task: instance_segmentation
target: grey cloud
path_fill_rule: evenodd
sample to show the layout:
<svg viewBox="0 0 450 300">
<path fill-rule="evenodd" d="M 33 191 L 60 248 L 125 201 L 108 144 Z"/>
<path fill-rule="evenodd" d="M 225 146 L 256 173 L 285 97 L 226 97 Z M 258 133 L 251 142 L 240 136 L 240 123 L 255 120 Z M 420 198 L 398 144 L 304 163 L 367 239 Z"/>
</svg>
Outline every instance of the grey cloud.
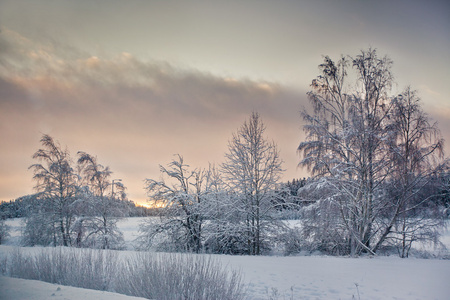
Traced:
<svg viewBox="0 0 450 300">
<path fill-rule="evenodd" d="M 72 153 L 81 150 L 98 155 L 99 159 L 126 180 L 132 198 L 143 198 L 142 179 L 148 177 L 159 177 L 157 165 L 168 162 L 173 154 L 180 153 L 194 166 L 207 166 L 208 162 L 220 162 L 226 149 L 228 139 L 253 110 L 260 112 L 273 138 L 288 157 L 294 156 L 298 137 L 286 135 L 293 132 L 301 134 L 298 115 L 304 96 L 277 83 L 222 77 L 187 68 L 181 69 L 164 62 L 143 62 L 126 53 L 107 58 L 78 55 L 76 50 L 74 56 L 61 56 L 54 47 L 26 42 L 14 42 L 15 35 L 11 34 L 7 39 L 9 47 L 17 54 L 8 53 L 11 64 L 1 66 L 0 79 L 2 106 L 9 98 L 9 117 L 5 111 L 0 112 L 0 117 L 10 124 L 0 129 L 2 136 L 20 136 L 1 149 L 5 157 L 19 147 L 22 151 L 10 161 L 10 168 L 18 167 L 14 172 L 21 174 L 25 181 L 17 184 L 29 185 L 29 178 L 22 157 L 29 157 L 39 147 L 38 143 L 41 133 L 49 133 L 71 149 Z M 289 158 L 286 163 L 296 167 L 296 162 Z M 294 167 L 288 178 L 296 172 Z M 275 136 L 277 130 L 283 131 Z"/>
</svg>

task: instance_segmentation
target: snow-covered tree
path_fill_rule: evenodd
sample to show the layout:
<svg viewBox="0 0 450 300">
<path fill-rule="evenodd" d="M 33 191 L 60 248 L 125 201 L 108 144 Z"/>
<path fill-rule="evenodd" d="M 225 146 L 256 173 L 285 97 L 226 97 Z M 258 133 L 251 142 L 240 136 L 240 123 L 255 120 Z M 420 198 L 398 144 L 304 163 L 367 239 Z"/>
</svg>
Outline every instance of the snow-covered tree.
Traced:
<svg viewBox="0 0 450 300">
<path fill-rule="evenodd" d="M 159 207 L 160 221 L 147 223 L 140 229 L 143 233 L 141 239 L 146 246 L 153 244 L 166 245 L 167 250 L 184 250 L 196 252 L 200 252 L 202 245 L 202 232 L 205 219 L 202 209 L 205 191 L 204 186 L 206 172 L 200 169 L 189 170 L 189 165 L 185 164 L 182 156 L 177 154 L 177 159 L 173 160 L 168 167 L 160 166 L 161 176 L 160 180 L 146 179 L 145 189 L 147 190 L 148 200 L 150 206 Z"/>
<path fill-rule="evenodd" d="M 97 162 L 97 158 L 80 150 L 79 155 L 78 163 L 81 167 L 81 171 L 88 185 L 88 189 L 83 198 L 81 206 L 85 216 L 80 216 L 77 220 L 76 228 L 77 236 L 77 246 L 81 246 L 83 235 L 85 235 L 83 243 L 85 246 L 106 249 L 113 249 L 120 248 L 123 243 L 123 235 L 117 227 L 117 216 L 124 215 L 123 210 L 126 206 L 121 204 L 116 198 L 113 192 L 114 185 L 117 190 L 123 194 L 125 188 L 121 182 L 110 181 L 112 172 L 109 168 L 102 165 Z"/>
<path fill-rule="evenodd" d="M 398 174 L 399 154 L 410 164 L 412 156 L 404 157 L 394 145 L 399 145 L 402 127 L 405 120 L 398 115 L 399 104 L 389 94 L 393 81 L 391 69 L 392 61 L 387 57 L 380 58 L 374 49 L 364 50 L 355 57 L 342 57 L 336 62 L 328 57 L 324 58 L 324 63 L 320 65 L 321 75 L 312 81 L 312 90 L 307 94 L 313 106 L 313 114 L 305 110 L 301 113 L 305 122 L 304 129 L 307 135 L 306 140 L 299 145 L 298 150 L 304 154 L 300 165 L 305 166 L 317 177 L 322 177 L 320 186 L 313 180 L 315 190 L 323 187 L 323 192 L 316 205 L 321 216 L 327 213 L 323 210 L 335 211 L 339 216 L 339 224 L 335 228 L 340 231 L 334 237 L 341 236 L 345 239 L 339 241 L 340 245 L 347 243 L 349 254 L 357 255 L 362 252 L 375 253 L 391 232 L 392 226 L 398 218 L 389 214 L 393 211 L 401 210 L 403 200 L 394 202 L 389 198 L 387 186 Z M 421 148 L 431 150 L 440 148 L 439 143 L 426 145 L 424 138 L 418 140 Z M 434 131 L 422 126 L 420 130 L 423 137 L 431 135 Z M 386 214 L 390 216 L 392 224 L 380 221 Z M 421 165 L 427 160 L 424 151 L 420 157 Z M 324 237 L 317 231 L 312 235 L 320 240 Z M 356 80 L 353 84 L 347 83 L 351 79 Z M 400 188 L 407 189 L 408 183 Z M 355 74 L 349 75 L 350 70 Z"/>
<path fill-rule="evenodd" d="M 228 189 L 223 177 L 222 171 L 214 166 L 210 166 L 207 172 L 207 180 L 205 186 L 206 191 L 203 208 L 208 221 L 205 225 L 203 230 L 204 242 L 204 246 L 206 251 L 214 253 L 237 254 L 244 254 L 248 253 L 248 242 L 246 232 L 246 227 L 242 225 L 245 219 L 245 215 L 242 210 L 237 209 L 241 204 L 241 198 L 239 194 Z"/>
<path fill-rule="evenodd" d="M 254 112 L 250 117 L 233 136 L 228 147 L 228 153 L 226 153 L 226 161 L 222 166 L 222 171 L 224 175 L 224 179 L 235 199 L 234 204 L 234 209 L 244 217 L 241 220 L 247 242 L 247 248 L 248 254 L 257 255 L 261 254 L 261 248 L 264 234 L 266 234 L 265 230 L 271 225 L 270 215 L 274 207 L 273 202 L 275 195 L 274 191 L 280 178 L 282 171 L 282 161 L 279 156 L 279 152 L 274 142 L 269 142 L 264 135 L 265 127 L 258 113 Z"/>
<path fill-rule="evenodd" d="M 369 49 L 352 59 L 343 57 L 336 63 L 327 56 L 320 66 L 322 74 L 312 82 L 312 91 L 308 93 L 315 112 L 311 114 L 305 110 L 302 114 L 306 124 L 304 128 L 308 139 L 301 143 L 298 150 L 303 152 L 303 159 L 300 164 L 308 167 L 315 176 L 324 176 L 330 182 L 326 185 L 329 189 L 327 199 L 339 207 L 343 223 L 347 229 L 350 252 L 355 255 L 364 250 L 372 253 L 371 244 L 374 236 L 373 223 L 380 207 L 376 205 L 378 198 L 383 196 L 380 188 L 390 169 L 389 160 L 385 160 L 387 142 L 390 133 L 386 129 L 390 105 L 387 93 L 392 83 L 391 62 L 387 57 L 379 58 L 375 50 Z M 356 84 L 350 87 L 344 83 L 348 78 L 348 68 L 350 64 L 355 68 Z"/>
<path fill-rule="evenodd" d="M 442 226 L 443 216 L 442 212 L 432 200 L 438 196 L 438 191 L 433 191 L 429 188 L 432 180 L 445 169 L 446 164 L 443 160 L 444 156 L 443 149 L 443 141 L 436 123 L 432 124 L 427 116 L 422 110 L 417 92 L 408 87 L 403 93 L 393 99 L 393 107 L 391 117 L 391 131 L 395 133 L 395 137 L 392 141 L 390 152 L 394 170 L 390 182 L 390 194 L 391 198 L 388 208 L 387 214 L 389 218 L 382 218 L 388 222 L 384 227 L 384 230 L 375 248 L 380 247 L 386 238 L 395 239 L 399 249 L 400 257 L 407 257 L 413 241 L 435 240 L 439 230 Z"/>
<path fill-rule="evenodd" d="M 31 195 L 25 195 L 10 201 L 1 203 L 0 206 L 0 214 L 5 218 L 20 218 L 28 216 L 37 196 L 35 193 Z"/>
<path fill-rule="evenodd" d="M 70 246 L 72 242 L 71 237 L 71 231 L 72 225 L 75 219 L 73 204 L 76 199 L 77 187 L 77 176 L 72 168 L 70 155 L 67 149 L 63 150 L 58 142 L 54 141 L 49 135 L 43 135 L 41 141 L 43 148 L 34 153 L 33 158 L 43 162 L 31 165 L 29 168 L 33 170 L 34 174 L 33 178 L 36 182 L 35 188 L 38 193 L 38 203 L 27 221 L 25 233 L 34 234 L 31 239 L 38 243 L 42 242 L 46 243 L 50 242 L 54 245 Z M 36 232 L 37 228 L 41 229 Z"/>
<path fill-rule="evenodd" d="M 0 246 L 10 235 L 10 227 L 6 224 L 5 219 L 2 213 L 0 211 Z"/>
</svg>

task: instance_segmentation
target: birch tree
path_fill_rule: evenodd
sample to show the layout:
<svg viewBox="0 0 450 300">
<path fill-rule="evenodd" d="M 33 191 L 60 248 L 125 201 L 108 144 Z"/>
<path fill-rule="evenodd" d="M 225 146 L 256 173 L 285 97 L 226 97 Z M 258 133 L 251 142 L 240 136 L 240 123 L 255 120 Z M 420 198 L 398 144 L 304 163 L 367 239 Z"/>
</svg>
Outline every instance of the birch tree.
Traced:
<svg viewBox="0 0 450 300">
<path fill-rule="evenodd" d="M 432 200 L 440 195 L 436 192 L 429 188 L 432 184 L 433 179 L 437 177 L 446 167 L 443 150 L 443 141 L 436 123 L 432 124 L 427 116 L 422 110 L 417 92 L 407 87 L 404 92 L 393 99 L 392 122 L 390 131 L 396 134 L 392 141 L 390 153 L 393 164 L 393 175 L 390 181 L 391 187 L 388 223 L 384 225 L 384 230 L 375 248 L 379 248 L 386 239 L 393 239 L 398 247 L 400 257 L 407 257 L 413 242 L 421 240 L 434 240 L 438 234 L 438 229 L 442 228 L 443 216 Z"/>
<path fill-rule="evenodd" d="M 126 189 L 121 182 L 115 182 L 110 180 L 112 172 L 108 166 L 104 166 L 97 162 L 97 158 L 80 150 L 79 155 L 78 163 L 81 167 L 81 171 L 89 188 L 85 196 L 83 205 L 86 216 L 78 218 L 78 226 L 77 245 L 80 246 L 83 233 L 82 231 L 87 230 L 84 243 L 86 246 L 105 249 L 113 249 L 120 248 L 123 243 L 123 235 L 116 226 L 117 221 L 116 217 L 123 214 L 122 210 L 126 207 L 115 199 L 113 192 L 113 184 L 118 192 L 122 192 Z"/>
<path fill-rule="evenodd" d="M 344 227 L 346 234 L 343 242 L 348 243 L 348 252 L 352 255 L 357 255 L 363 252 L 374 254 L 385 241 L 386 237 L 391 234 L 392 225 L 399 218 L 392 216 L 391 211 L 402 210 L 403 203 L 407 197 L 394 204 L 388 195 L 387 186 L 398 175 L 400 155 L 406 164 L 403 169 L 412 167 L 414 157 L 404 152 L 406 148 L 392 146 L 402 144 L 401 137 L 405 128 L 414 124 L 405 125 L 405 119 L 399 115 L 399 102 L 389 95 L 393 80 L 391 69 L 392 61 L 387 57 L 379 57 L 374 49 L 364 50 L 355 57 L 342 57 L 336 63 L 328 57 L 324 58 L 324 63 L 320 65 L 321 75 L 314 79 L 308 96 L 313 106 L 313 113 L 303 110 L 302 114 L 305 124 L 306 140 L 299 145 L 298 150 L 304 155 L 300 165 L 305 166 L 317 177 L 322 177 L 323 184 L 317 185 L 315 189 L 323 187 L 323 194 L 318 201 L 324 203 L 315 206 L 338 211 L 340 216 L 339 228 Z M 420 138 L 416 141 L 420 147 L 419 163 L 424 165 L 428 159 L 424 154 L 429 153 L 431 158 L 433 152 L 441 147 L 440 143 L 427 145 L 425 139 Z M 420 135 L 424 138 L 436 131 L 427 125 L 420 128 Z M 382 217 L 390 216 L 390 223 L 382 222 Z M 400 187 L 404 190 L 408 190 L 409 183 Z M 347 83 L 352 78 L 356 79 L 354 83 Z M 323 216 L 324 210 L 318 209 Z M 349 75 L 350 70 L 355 72 Z"/>
<path fill-rule="evenodd" d="M 71 233 L 72 225 L 75 219 L 73 204 L 76 199 L 78 177 L 72 168 L 70 155 L 67 149 L 63 150 L 58 142 L 48 135 L 43 135 L 41 142 L 43 148 L 34 153 L 33 158 L 41 162 L 32 165 L 28 168 L 33 170 L 34 174 L 33 178 L 36 182 L 35 188 L 39 194 L 39 204 L 34 212 L 27 220 L 27 224 L 26 233 L 34 233 L 33 241 L 39 243 L 39 239 L 45 243 L 51 242 L 55 245 L 69 246 L 72 244 Z M 34 230 L 37 226 L 42 228 L 39 233 Z M 40 237 L 37 235 L 43 235 L 47 237 Z"/>
<path fill-rule="evenodd" d="M 240 201 L 236 203 L 235 208 L 240 211 L 244 218 L 241 222 L 245 224 L 245 232 L 247 239 L 247 248 L 248 254 L 255 255 L 261 254 L 261 249 L 264 231 L 269 225 L 270 214 L 273 209 L 274 190 L 280 178 L 282 171 L 282 161 L 279 156 L 279 152 L 274 142 L 268 142 L 264 135 L 265 127 L 258 113 L 254 112 L 250 117 L 233 136 L 228 146 L 228 152 L 225 156 L 227 161 L 222 165 L 222 171 L 226 181 L 231 191 L 235 193 Z"/>
<path fill-rule="evenodd" d="M 321 75 L 313 81 L 308 96 L 314 108 L 313 115 L 303 110 L 302 115 L 306 123 L 304 129 L 307 134 L 307 140 L 301 143 L 297 150 L 303 152 L 303 159 L 299 164 L 308 167 L 313 175 L 326 177 L 329 181 L 328 188 L 330 194 L 327 198 L 331 205 L 337 206 L 343 223 L 347 229 L 349 249 L 354 256 L 363 250 L 370 252 L 373 230 L 372 226 L 379 208 L 374 205 L 375 197 L 381 197 L 380 187 L 389 169 L 388 161 L 384 160 L 385 141 L 389 138 L 389 133 L 385 130 L 388 112 L 390 108 L 387 93 L 392 83 L 392 75 L 390 69 L 392 63 L 387 57 L 379 58 L 374 50 L 369 49 L 354 58 L 342 57 L 336 63 L 328 57 L 324 58 L 324 63 L 320 65 Z M 353 86 L 347 85 L 349 66 L 354 66 L 356 82 Z"/>
</svg>

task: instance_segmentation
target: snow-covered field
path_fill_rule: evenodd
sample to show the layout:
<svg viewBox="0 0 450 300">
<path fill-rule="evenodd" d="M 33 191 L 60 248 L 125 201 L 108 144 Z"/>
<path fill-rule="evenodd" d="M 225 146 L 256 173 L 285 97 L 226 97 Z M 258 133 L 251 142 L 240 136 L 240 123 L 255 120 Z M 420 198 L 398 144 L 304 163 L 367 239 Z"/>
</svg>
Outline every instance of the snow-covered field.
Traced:
<svg viewBox="0 0 450 300">
<path fill-rule="evenodd" d="M 401 259 L 397 257 L 377 257 L 373 258 L 365 257 L 356 259 L 339 257 L 317 256 L 292 256 L 288 257 L 274 256 L 260 256 L 256 257 L 244 256 L 213 255 L 215 259 L 232 269 L 240 270 L 247 285 L 247 295 L 249 299 L 450 299 L 450 260 L 426 259 Z M 102 292 L 71 288 L 45 283 L 0 277 L 0 299 L 104 299 L 131 299 L 129 297 Z M 119 227 L 123 233 L 130 250 L 137 235 L 137 228 L 143 218 L 130 218 L 119 221 Z M 7 222 L 14 230 L 8 244 L 12 246 L 20 240 L 20 223 L 17 219 Z M 443 240 L 450 249 L 450 235 L 447 230 Z M 0 252 L 10 251 L 12 247 L 0 246 Z M 120 253 L 125 259 L 132 251 L 128 250 Z"/>
<path fill-rule="evenodd" d="M 134 300 L 145 299 L 142 298 L 127 296 L 114 293 L 64 286 L 33 280 L 27 280 L 15 278 L 11 278 L 0 276 L 0 300 L 46 300 L 50 299 L 55 300 L 88 300 L 92 299 L 99 300 Z"/>
</svg>

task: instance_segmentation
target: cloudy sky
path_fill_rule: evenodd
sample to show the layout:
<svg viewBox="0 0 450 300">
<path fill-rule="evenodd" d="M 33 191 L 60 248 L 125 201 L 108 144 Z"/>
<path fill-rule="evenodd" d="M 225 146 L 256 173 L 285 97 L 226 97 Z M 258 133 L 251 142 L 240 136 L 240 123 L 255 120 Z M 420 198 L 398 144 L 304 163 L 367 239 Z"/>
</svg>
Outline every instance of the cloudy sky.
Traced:
<svg viewBox="0 0 450 300">
<path fill-rule="evenodd" d="M 284 161 L 284 180 L 307 176 L 306 170 L 296 168 L 300 158 L 295 149 L 304 137 L 299 112 L 307 102 L 306 96 L 311 80 L 318 75 L 318 66 L 325 54 L 337 59 L 342 54 L 357 55 L 361 49 L 376 48 L 380 55 L 389 55 L 394 62 L 393 71 L 397 83 L 392 93 L 399 93 L 407 84 L 418 90 L 426 112 L 437 121 L 446 140 L 446 153 L 450 152 L 450 4 L 445 1 L 140 1 L 0 0 L 0 200 L 10 200 L 33 192 L 32 172 L 28 170 L 42 134 L 49 134 L 69 149 L 74 159 L 80 150 L 97 156 L 100 163 L 111 167 L 114 178 L 120 178 L 127 187 L 130 199 L 140 202 L 145 201 L 143 179 L 159 177 L 159 164 L 168 164 L 178 152 L 193 167 L 207 167 L 209 163 L 221 164 L 230 138 L 254 110 L 259 112 L 267 127 L 266 136 L 277 143 Z"/>
</svg>

